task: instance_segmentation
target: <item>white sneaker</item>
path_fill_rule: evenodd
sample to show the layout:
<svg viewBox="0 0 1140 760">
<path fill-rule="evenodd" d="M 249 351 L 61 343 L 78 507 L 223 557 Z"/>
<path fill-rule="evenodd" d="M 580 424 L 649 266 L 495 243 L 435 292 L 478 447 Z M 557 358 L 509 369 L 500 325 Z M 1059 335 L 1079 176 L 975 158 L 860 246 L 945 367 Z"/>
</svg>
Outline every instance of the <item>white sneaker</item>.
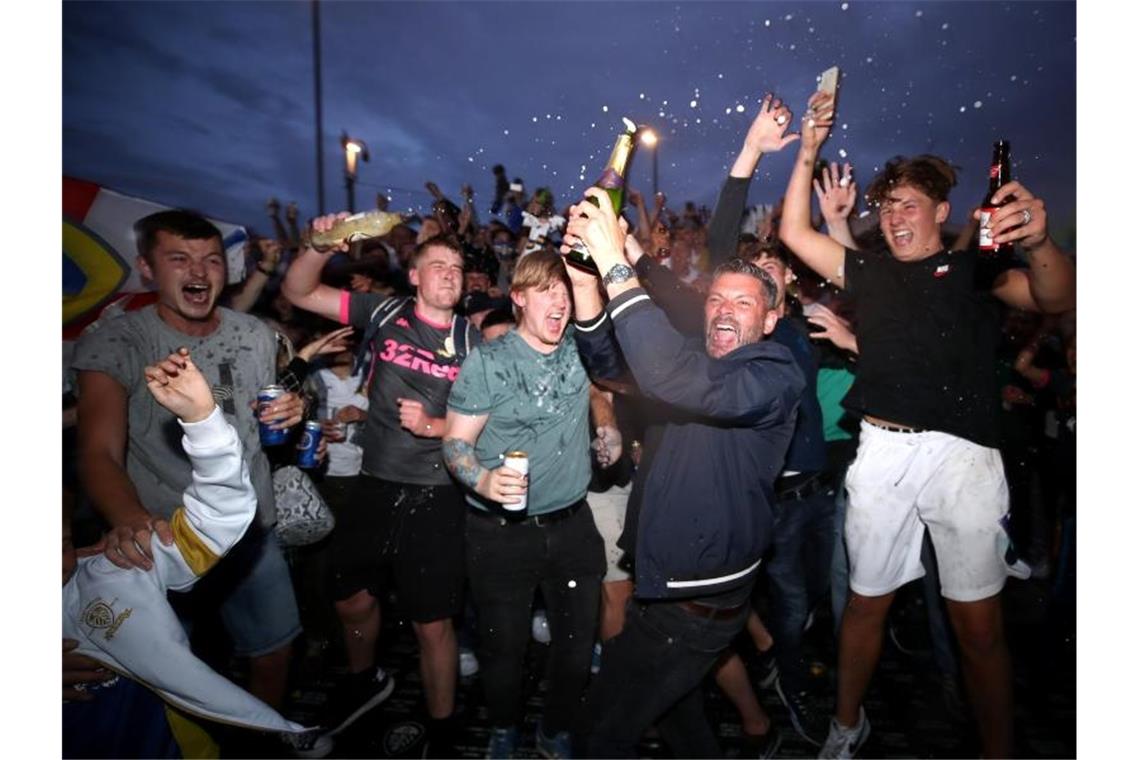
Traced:
<svg viewBox="0 0 1140 760">
<path fill-rule="evenodd" d="M 836 718 L 831 719 L 829 734 L 819 753 L 818 758 L 837 759 L 853 758 L 868 738 L 870 733 L 870 725 L 861 706 L 857 726 L 850 728 L 846 728 L 840 725 Z"/>
<path fill-rule="evenodd" d="M 532 619 L 532 635 L 535 641 L 541 644 L 549 644 L 551 641 L 551 637 L 545 610 L 540 609 L 534 612 Z"/>
<path fill-rule="evenodd" d="M 459 648 L 459 665 L 460 675 L 465 678 L 472 676 L 479 672 L 479 662 L 474 652 L 470 649 L 464 648 Z"/>
</svg>

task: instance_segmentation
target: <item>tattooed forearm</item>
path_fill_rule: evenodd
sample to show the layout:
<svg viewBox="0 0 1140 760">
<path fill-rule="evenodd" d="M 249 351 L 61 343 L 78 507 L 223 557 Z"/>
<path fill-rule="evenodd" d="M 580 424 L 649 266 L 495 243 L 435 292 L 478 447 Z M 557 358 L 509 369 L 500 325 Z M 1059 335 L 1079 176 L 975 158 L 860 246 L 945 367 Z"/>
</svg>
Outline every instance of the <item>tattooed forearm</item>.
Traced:
<svg viewBox="0 0 1140 760">
<path fill-rule="evenodd" d="M 456 438 L 445 438 L 442 445 L 442 450 L 445 463 L 448 469 L 460 482 L 474 492 L 484 469 L 479 463 L 476 457 L 474 447 L 469 442 Z"/>
</svg>

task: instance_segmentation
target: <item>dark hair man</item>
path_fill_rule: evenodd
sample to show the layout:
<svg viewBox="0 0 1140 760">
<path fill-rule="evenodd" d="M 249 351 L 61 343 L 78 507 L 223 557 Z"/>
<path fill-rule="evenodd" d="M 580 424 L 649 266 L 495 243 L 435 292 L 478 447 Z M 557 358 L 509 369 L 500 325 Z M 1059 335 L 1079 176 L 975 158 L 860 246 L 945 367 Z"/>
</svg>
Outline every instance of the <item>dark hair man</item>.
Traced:
<svg viewBox="0 0 1140 760">
<path fill-rule="evenodd" d="M 192 593 L 198 604 L 207 605 L 206 596 L 221 598 L 221 614 L 237 655 L 250 657 L 250 692 L 278 708 L 284 700 L 291 642 L 300 632 L 300 621 L 289 572 L 272 527 L 277 519 L 269 463 L 259 441 L 258 421 L 280 420 L 274 427 L 290 427 L 301 420 L 302 402 L 294 393 L 284 395 L 257 416 L 252 408 L 258 391 L 276 378 L 276 338 L 260 320 L 216 305 L 227 280 L 221 232 L 200 214 L 183 210 L 168 210 L 147 216 L 135 223 L 140 272 L 156 286 L 158 299 L 154 305 L 107 320 L 80 340 L 73 363 L 79 379 L 79 466 L 84 489 L 112 529 L 106 536 L 106 556 L 119 567 L 152 568 L 151 531 L 156 532 L 166 546 L 174 540 L 168 521 L 191 480 L 191 462 L 181 448 L 178 423 L 173 413 L 160 406 L 146 388 L 143 370 L 157 356 L 167 356 L 182 346 L 188 348 L 213 389 L 227 420 L 238 432 L 258 501 L 257 520 L 207 581 Z"/>
<path fill-rule="evenodd" d="M 385 568 L 391 569 L 401 604 L 411 620 L 420 649 L 420 666 L 428 712 L 434 723 L 429 734 L 437 752 L 446 750 L 452 735 L 458 652 L 452 617 L 461 612 L 464 580 L 463 503 L 439 455 L 446 400 L 465 353 L 456 343 L 479 340 L 474 329 L 457 331 L 455 309 L 463 288 L 463 256 L 454 241 L 437 236 L 420 242 L 411 258 L 409 280 L 417 294 L 406 301 L 340 290 L 320 284 L 320 272 L 334 250 L 323 254 L 307 247 L 289 268 L 282 290 L 295 306 L 362 329 L 370 327 L 372 358 L 368 391 L 370 403 L 364 423 L 362 468 L 349 509 L 341 511 L 332 539 L 332 590 L 343 629 L 350 676 L 333 709 L 333 731 L 342 730 L 389 697 L 394 684 L 375 664 L 381 612 L 378 596 Z M 342 214 L 314 219 L 313 230 L 328 230 Z"/>
<path fill-rule="evenodd" d="M 509 293 L 517 314 L 517 326 L 505 335 L 476 349 L 464 366 L 449 397 L 444 453 L 448 468 L 468 490 L 467 555 L 468 573 L 480 631 L 479 667 L 492 729 L 488 750 L 489 757 L 507 757 L 517 746 L 526 645 L 530 635 L 531 608 L 535 591 L 541 588 L 550 622 L 551 646 L 548 661 L 550 688 L 535 744 L 545 757 L 569 757 L 571 726 L 589 675 L 605 563 L 602 539 L 585 504 L 591 471 L 588 424 L 589 382 L 573 340 L 566 339 L 571 307 L 568 279 L 559 255 L 540 250 L 521 258 Z M 523 475 L 503 464 L 503 455 L 513 451 L 526 452 L 529 473 Z M 513 509 L 525 497 L 526 509 Z"/>
<path fill-rule="evenodd" d="M 934 155 L 892 160 L 868 189 L 868 199 L 879 206 L 879 224 L 889 251 L 855 252 L 811 228 L 810 214 L 812 170 L 835 117 L 831 96 L 818 92 L 810 99 L 798 154 L 788 186 L 779 236 L 816 273 L 855 296 L 860 358 L 855 383 L 844 401 L 845 408 L 863 418 L 858 454 L 847 475 L 848 507 L 845 532 L 850 560 L 850 596 L 841 627 L 837 711 L 820 757 L 851 757 L 871 730 L 860 704 L 880 655 L 884 622 L 896 589 L 923 574 L 920 555 L 924 532 L 929 530 L 936 550 L 942 589 L 960 647 L 966 685 L 971 695 L 985 756 L 1009 756 L 1012 746 L 1012 678 L 1003 629 L 1000 595 L 1006 576 L 1001 519 L 1008 511 L 1008 492 L 997 446 L 998 394 L 994 364 L 998 341 L 997 300 L 1023 310 L 1064 311 L 1075 302 L 1073 266 L 1048 237 L 1044 203 L 1016 181 L 999 188 L 993 201 L 1011 200 L 989 222 L 996 242 L 1021 241 L 1030 267 L 993 274 L 975 252 L 944 250 L 940 231 L 950 212 L 948 194 L 956 179 L 950 164 Z"/>
<path fill-rule="evenodd" d="M 626 520 L 626 532 L 635 532 L 635 595 L 621 633 L 603 644 L 601 672 L 588 697 L 593 730 L 586 747 L 589 757 L 634 757 L 635 745 L 644 730 L 662 715 L 661 731 L 677 757 L 718 756 L 717 742 L 703 715 L 700 682 L 747 621 L 751 590 L 772 529 L 772 489 L 792 437 L 798 399 L 805 382 L 788 349 L 763 339 L 776 327 L 776 286 L 767 272 L 737 258 L 716 267 L 705 303 L 703 339 L 685 339 L 652 303 L 623 257 L 625 238 L 607 195 L 593 188 L 586 193 L 600 204 L 584 202 L 574 206 L 566 240 L 580 239 L 589 247 L 610 299 L 604 311 L 595 278 L 572 269 L 579 345 L 592 366 L 612 365 L 615 338 L 642 392 L 670 408 L 658 440 L 647 440 L 645 457 L 651 464 L 639 471 Z"/>
</svg>

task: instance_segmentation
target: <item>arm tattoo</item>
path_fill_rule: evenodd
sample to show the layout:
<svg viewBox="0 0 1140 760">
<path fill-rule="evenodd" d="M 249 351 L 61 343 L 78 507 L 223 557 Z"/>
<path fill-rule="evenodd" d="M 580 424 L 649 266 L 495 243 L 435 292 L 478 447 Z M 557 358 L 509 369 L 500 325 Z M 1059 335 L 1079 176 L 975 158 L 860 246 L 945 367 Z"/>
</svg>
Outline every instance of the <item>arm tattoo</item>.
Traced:
<svg viewBox="0 0 1140 760">
<path fill-rule="evenodd" d="M 466 441 L 456 438 L 447 438 L 443 441 L 442 448 L 443 458 L 448 469 L 460 482 L 473 491 L 475 490 L 483 468 L 479 463 L 475 455 L 474 447 Z"/>
</svg>

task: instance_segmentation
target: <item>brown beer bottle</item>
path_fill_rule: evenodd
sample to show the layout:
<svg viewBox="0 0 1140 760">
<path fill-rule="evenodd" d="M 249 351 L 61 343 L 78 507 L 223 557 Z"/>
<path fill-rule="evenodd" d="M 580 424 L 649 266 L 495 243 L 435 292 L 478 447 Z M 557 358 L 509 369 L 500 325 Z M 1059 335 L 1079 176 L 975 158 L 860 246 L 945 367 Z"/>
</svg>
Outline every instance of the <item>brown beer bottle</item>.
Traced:
<svg viewBox="0 0 1140 760">
<path fill-rule="evenodd" d="M 616 214 L 621 216 L 625 195 L 625 184 L 635 145 L 636 125 L 628 119 L 624 119 L 625 130 L 618 136 L 608 161 L 601 176 L 592 186 L 604 190 L 609 196 Z M 575 241 L 570 250 L 565 256 L 567 263 L 595 275 L 600 274 L 586 246 L 579 241 Z M 597 205 L 594 198 L 588 199 Z"/>
<path fill-rule="evenodd" d="M 999 188 L 1011 181 L 1010 162 L 1010 143 L 1006 140 L 998 140 L 993 147 L 993 155 L 989 171 L 989 184 L 987 193 L 981 205 L 980 212 L 979 250 L 983 256 L 998 257 L 1007 257 L 1013 254 L 1014 247 L 1012 241 L 1000 244 L 994 242 L 992 234 L 987 228 L 991 217 L 999 208 L 1010 202 L 1013 198 L 1007 198 L 999 204 L 995 205 L 992 200 Z"/>
</svg>

